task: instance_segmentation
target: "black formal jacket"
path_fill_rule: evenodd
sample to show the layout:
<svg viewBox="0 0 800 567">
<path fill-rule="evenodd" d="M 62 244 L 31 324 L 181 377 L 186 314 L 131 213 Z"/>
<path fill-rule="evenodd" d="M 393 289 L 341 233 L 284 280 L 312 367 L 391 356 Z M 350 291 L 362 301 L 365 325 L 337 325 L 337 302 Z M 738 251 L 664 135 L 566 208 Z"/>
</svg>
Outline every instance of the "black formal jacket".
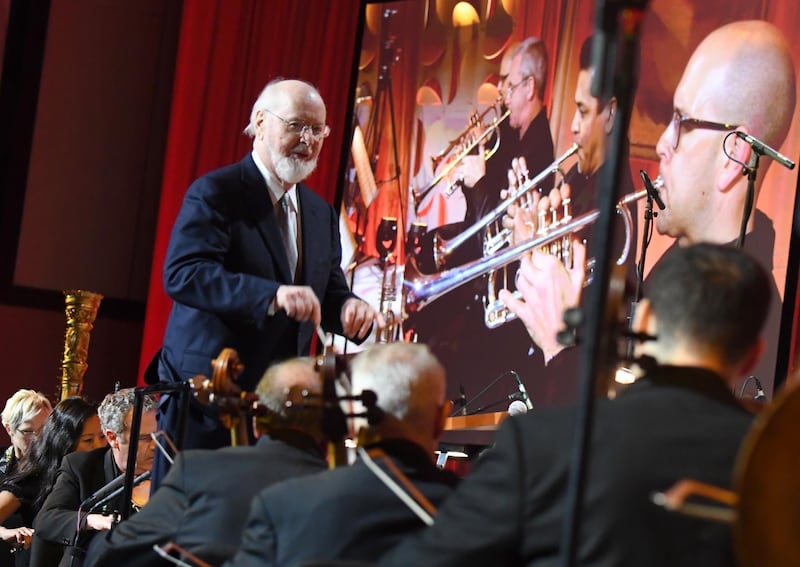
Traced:
<svg viewBox="0 0 800 567">
<path fill-rule="evenodd" d="M 597 403 L 580 535 L 578 539 L 577 562 L 580 566 L 627 567 L 708 567 L 732 565 L 729 528 L 719 523 L 690 518 L 658 508 L 651 500 L 652 492 L 666 490 L 682 478 L 692 478 L 729 488 L 738 448 L 752 421 L 719 377 L 703 369 L 663 367 L 636 383 L 612 401 L 604 400 Z M 559 547 L 576 415 L 572 407 L 538 411 L 507 419 L 497 432 L 495 447 L 483 454 L 476 467 L 440 511 L 433 526 L 400 545 L 378 564 L 382 566 L 561 566 Z"/>
<path fill-rule="evenodd" d="M 333 559 L 373 561 L 399 542 L 401 538 L 422 528 L 424 523 L 359 460 L 352 466 L 339 468 L 320 474 L 286 481 L 259 493 L 253 501 L 239 552 L 226 566 L 253 567 L 279 566 L 290 567 L 312 560 Z M 439 470 L 421 447 L 408 441 L 392 440 L 376 444 L 385 452 L 416 487 L 435 506 L 439 506 L 451 492 L 458 479 L 449 472 Z M 388 470 L 381 459 L 375 459 L 382 470 Z"/>
<path fill-rule="evenodd" d="M 172 541 L 209 563 L 216 565 L 231 557 L 237 550 L 252 497 L 266 487 L 286 479 L 323 471 L 326 466 L 323 454 L 311 438 L 298 432 L 275 432 L 272 438 L 263 435 L 253 447 L 230 447 L 217 450 L 197 450 L 181 452 L 160 487 L 141 511 L 108 533 L 93 539 L 85 562 L 85 566 L 144 567 L 169 564 L 157 557 L 151 547 Z"/>
<path fill-rule="evenodd" d="M 65 567 L 70 564 L 73 543 L 75 538 L 79 507 L 83 502 L 106 484 L 122 474 L 114 461 L 112 449 L 105 447 L 86 452 L 77 452 L 66 455 L 62 460 L 53 489 L 44 502 L 34 521 L 34 540 L 32 544 L 31 565 L 35 567 L 52 567 L 54 545 L 59 546 L 67 546 L 60 564 Z M 121 511 L 121 496 L 112 500 L 100 510 L 94 513 Z M 78 546 L 83 548 L 96 533 L 82 528 Z"/>
<path fill-rule="evenodd" d="M 283 309 L 271 316 L 268 311 L 279 286 L 293 283 L 279 226 L 266 183 L 249 153 L 240 162 L 209 173 L 195 181 L 188 189 L 173 228 L 166 256 L 163 276 L 165 291 L 174 302 L 165 333 L 158 374 L 162 381 L 185 380 L 198 374 L 211 375 L 211 362 L 225 346 L 236 349 L 246 369 L 237 381 L 251 392 L 270 363 L 308 353 L 314 327 L 312 321 L 300 324 L 286 316 Z M 297 190 L 302 240 L 301 265 L 296 284 L 310 286 L 321 302 L 324 329 L 341 333 L 341 307 L 352 296 L 341 269 L 341 249 L 337 214 L 331 206 L 304 184 L 297 184 Z"/>
</svg>

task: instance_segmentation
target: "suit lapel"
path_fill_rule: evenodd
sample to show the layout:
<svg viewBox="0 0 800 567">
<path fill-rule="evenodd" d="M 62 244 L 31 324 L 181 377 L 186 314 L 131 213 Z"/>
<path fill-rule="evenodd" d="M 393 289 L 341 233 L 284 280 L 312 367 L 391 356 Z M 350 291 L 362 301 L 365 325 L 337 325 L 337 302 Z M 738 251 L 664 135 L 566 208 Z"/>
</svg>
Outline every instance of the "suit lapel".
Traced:
<svg viewBox="0 0 800 567">
<path fill-rule="evenodd" d="M 314 258 L 328 257 L 329 253 L 325 251 L 329 239 L 323 230 L 330 222 L 321 216 L 327 210 L 313 206 L 308 194 L 313 190 L 302 184 L 297 184 L 298 201 L 300 205 L 300 212 L 302 236 L 302 279 L 298 280 L 315 288 L 313 279 L 314 273 Z"/>
<path fill-rule="evenodd" d="M 254 162 L 251 154 L 248 154 L 241 162 L 243 193 L 246 209 L 253 212 L 256 220 L 256 225 L 259 233 L 276 266 L 282 281 L 291 283 L 292 279 L 288 259 L 279 227 L 277 218 L 269 195 L 269 191 L 264 180 Z"/>
</svg>

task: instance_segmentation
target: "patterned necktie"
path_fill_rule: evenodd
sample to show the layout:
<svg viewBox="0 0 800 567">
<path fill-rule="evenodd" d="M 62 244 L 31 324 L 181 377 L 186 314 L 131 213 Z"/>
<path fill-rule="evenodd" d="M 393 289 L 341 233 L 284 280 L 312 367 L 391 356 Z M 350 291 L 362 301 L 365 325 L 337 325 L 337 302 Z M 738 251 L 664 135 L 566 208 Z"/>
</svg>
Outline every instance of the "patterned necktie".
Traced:
<svg viewBox="0 0 800 567">
<path fill-rule="evenodd" d="M 288 259 L 293 283 L 295 278 L 298 260 L 297 229 L 297 223 L 296 212 L 294 204 L 286 191 L 279 201 L 278 214 L 278 218 Z"/>
</svg>

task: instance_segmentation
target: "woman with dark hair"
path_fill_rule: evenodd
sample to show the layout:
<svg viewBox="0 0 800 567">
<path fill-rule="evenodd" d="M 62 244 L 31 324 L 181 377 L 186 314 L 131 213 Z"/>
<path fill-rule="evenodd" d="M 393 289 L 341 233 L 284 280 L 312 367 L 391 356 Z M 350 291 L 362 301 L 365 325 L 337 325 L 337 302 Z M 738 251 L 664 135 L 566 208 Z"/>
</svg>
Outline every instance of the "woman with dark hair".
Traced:
<svg viewBox="0 0 800 567">
<path fill-rule="evenodd" d="M 0 524 L 4 522 L 13 513 L 19 511 L 25 526 L 31 526 L 34 518 L 52 487 L 63 456 L 74 451 L 86 451 L 104 446 L 105 440 L 95 406 L 79 397 L 73 397 L 60 401 L 47 419 L 41 433 L 20 465 L 17 472 L 7 477 L 0 485 Z M 27 549 L 30 543 L 33 530 L 29 528 L 8 529 L 0 526 L 0 538 Z M 16 565 L 27 565 L 27 553 L 18 554 Z"/>
</svg>

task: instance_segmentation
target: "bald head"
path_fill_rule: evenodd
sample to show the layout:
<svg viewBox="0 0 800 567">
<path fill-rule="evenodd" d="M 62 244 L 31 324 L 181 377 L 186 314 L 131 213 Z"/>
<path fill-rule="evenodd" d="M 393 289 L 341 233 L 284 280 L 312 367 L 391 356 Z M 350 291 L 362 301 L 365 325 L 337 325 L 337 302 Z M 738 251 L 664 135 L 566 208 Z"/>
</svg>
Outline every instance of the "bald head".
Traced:
<svg viewBox="0 0 800 567">
<path fill-rule="evenodd" d="M 321 394 L 322 386 L 321 376 L 316 371 L 313 361 L 309 358 L 294 358 L 272 365 L 266 372 L 258 384 L 256 390 L 260 402 L 275 414 L 286 419 L 286 403 L 291 391 L 305 390 L 313 394 Z"/>
<path fill-rule="evenodd" d="M 325 107 L 324 102 L 318 90 L 311 84 L 301 80 L 293 79 L 275 79 L 266 85 L 253 105 L 250 116 L 250 122 L 244 130 L 245 134 L 251 137 L 256 137 L 255 121 L 258 110 L 269 109 L 277 114 L 288 113 L 292 104 L 307 105 L 322 109 L 324 123 Z"/>
<path fill-rule="evenodd" d="M 696 78 L 703 80 L 706 102 L 715 112 L 709 115 L 723 117 L 727 122 L 747 127 L 753 135 L 778 148 L 783 143 L 791 123 L 796 101 L 796 78 L 788 44 L 778 28 L 769 22 L 752 20 L 736 22 L 720 27 L 708 35 L 697 48 L 688 63 L 682 80 Z"/>
</svg>

